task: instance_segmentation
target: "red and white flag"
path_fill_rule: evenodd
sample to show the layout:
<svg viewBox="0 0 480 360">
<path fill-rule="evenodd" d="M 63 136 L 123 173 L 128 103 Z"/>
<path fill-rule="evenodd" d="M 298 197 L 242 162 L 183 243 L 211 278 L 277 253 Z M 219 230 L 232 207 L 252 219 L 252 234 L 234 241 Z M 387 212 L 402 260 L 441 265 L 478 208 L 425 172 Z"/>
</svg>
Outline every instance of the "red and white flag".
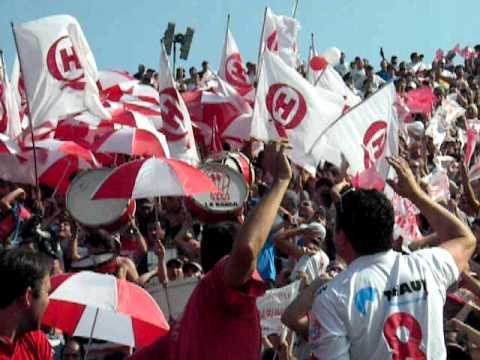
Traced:
<svg viewBox="0 0 480 360">
<path fill-rule="evenodd" d="M 256 139 L 266 142 L 281 139 L 287 139 L 292 146 L 294 151 L 306 155 L 311 149 L 314 143 L 325 128 L 342 114 L 343 108 L 343 102 L 339 103 L 337 98 L 332 96 L 321 89 L 317 89 L 283 61 L 276 55 L 267 50 L 264 54 L 257 89 L 252 125 L 251 136 Z M 318 95 L 322 90 L 325 94 Z"/>
<path fill-rule="evenodd" d="M 0 59 L 2 71 L 0 85 L 0 132 L 7 135 L 12 139 L 14 139 L 22 132 L 19 110 L 16 96 L 10 83 L 4 62 L 3 63 L 3 57 Z"/>
<path fill-rule="evenodd" d="M 201 100 L 203 107 L 203 118 L 202 122 L 197 124 L 202 130 L 207 132 L 209 138 L 212 138 L 211 134 L 215 124 L 218 137 L 223 141 L 229 142 L 235 148 L 240 148 L 246 140 L 250 139 L 251 125 L 253 111 L 251 107 L 245 99 L 240 96 L 234 88 L 220 78 L 216 76 L 217 87 L 209 91 L 204 91 Z M 203 128 L 207 125 L 207 129 Z"/>
<path fill-rule="evenodd" d="M 103 118 L 109 118 L 109 114 L 103 107 L 100 101 L 97 85 L 97 69 L 94 57 L 85 38 L 81 28 L 76 19 L 67 15 L 56 15 L 17 25 L 13 28 L 17 43 L 19 59 L 22 66 L 23 76 L 30 109 L 30 117 L 34 128 L 46 121 L 56 123 L 58 119 L 79 111 L 87 110 Z"/>
<path fill-rule="evenodd" d="M 162 119 L 162 126 L 159 130 L 166 136 L 170 152 L 172 158 L 182 160 L 194 164 L 198 163 L 199 159 L 194 138 L 191 119 L 185 103 L 176 88 L 172 75 L 170 71 L 168 59 L 163 44 L 161 47 L 159 76 L 159 96 Z"/>
<path fill-rule="evenodd" d="M 22 129 L 26 129 L 29 125 L 27 96 L 25 90 L 25 84 L 23 78 L 20 71 L 20 67 L 18 59 L 18 56 L 16 56 L 14 62 L 12 71 L 11 82 L 12 90 L 18 105 L 19 115 Z"/>
<path fill-rule="evenodd" d="M 267 8 L 265 17 L 264 30 L 262 36 L 261 48 L 262 54 L 266 48 L 267 49 L 279 55 L 281 59 L 290 66 L 296 68 L 299 63 L 298 54 L 298 45 L 297 40 L 300 27 L 299 21 L 292 17 L 275 15 L 270 8 Z"/>
<path fill-rule="evenodd" d="M 373 166 L 384 180 L 387 175 L 389 166 L 384 157 L 396 155 L 398 151 L 398 128 L 397 115 L 394 104 L 396 94 L 394 84 L 387 85 L 330 125 L 316 144 L 312 152 L 320 154 L 327 160 L 336 165 L 341 166 L 341 154 L 342 152 L 349 163 L 352 175 L 360 175 L 359 183 L 362 183 L 362 174 L 378 183 L 378 177 L 372 176 L 371 172 L 364 172 Z"/>
<path fill-rule="evenodd" d="M 252 85 L 249 81 L 246 70 L 243 65 L 242 57 L 241 57 L 239 49 L 230 29 L 227 29 L 224 47 L 220 64 L 218 75 L 229 84 L 234 87 L 237 92 L 242 96 L 246 95 L 253 90 L 254 90 Z"/>
</svg>

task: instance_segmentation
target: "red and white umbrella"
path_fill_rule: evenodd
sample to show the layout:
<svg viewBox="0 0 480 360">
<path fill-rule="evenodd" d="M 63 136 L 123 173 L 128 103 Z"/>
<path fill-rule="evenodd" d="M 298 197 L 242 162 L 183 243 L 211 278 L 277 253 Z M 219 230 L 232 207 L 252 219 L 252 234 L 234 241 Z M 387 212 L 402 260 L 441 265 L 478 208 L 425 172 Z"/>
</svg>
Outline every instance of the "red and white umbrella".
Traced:
<svg viewBox="0 0 480 360">
<path fill-rule="evenodd" d="M 110 120 L 102 120 L 99 124 L 100 127 L 108 126 L 109 125 L 113 127 L 117 125 L 137 128 L 151 130 L 155 130 L 155 127 L 152 121 L 148 117 L 141 114 L 135 111 L 126 110 L 121 108 L 110 111 L 112 116 Z"/>
<path fill-rule="evenodd" d="M 98 166 L 97 160 L 91 151 L 86 149 L 74 142 L 70 141 L 63 141 L 55 139 L 49 139 L 36 142 L 37 154 L 37 163 L 39 182 L 49 186 L 61 193 L 65 193 L 73 175 L 80 170 L 94 168 Z M 26 166 L 33 169 L 33 151 L 30 150 L 22 154 L 27 160 Z"/>
<path fill-rule="evenodd" d="M 124 164 L 115 169 L 99 186 L 93 195 L 91 199 L 116 199 L 145 198 L 159 196 L 188 196 L 199 193 L 218 192 L 218 190 L 210 178 L 201 171 L 194 167 L 180 160 L 153 158 L 133 161 Z"/>
<path fill-rule="evenodd" d="M 169 157 L 170 155 L 166 138 L 163 134 L 155 130 L 149 130 L 125 127 L 124 129 L 114 130 L 98 138 L 91 147 L 92 151 L 96 153 L 108 153 L 125 154 L 135 156 L 143 156 L 148 157 L 152 156 L 161 157 Z"/>
<path fill-rule="evenodd" d="M 69 335 L 103 340 L 138 348 L 148 345 L 168 332 L 169 326 L 163 314 L 155 301 L 145 290 L 134 284 L 125 280 L 120 280 L 111 275 L 102 274 L 85 271 L 73 274 L 64 274 L 52 277 L 52 290 L 49 297 L 50 301 L 43 319 L 43 324 L 60 329 Z"/>
</svg>

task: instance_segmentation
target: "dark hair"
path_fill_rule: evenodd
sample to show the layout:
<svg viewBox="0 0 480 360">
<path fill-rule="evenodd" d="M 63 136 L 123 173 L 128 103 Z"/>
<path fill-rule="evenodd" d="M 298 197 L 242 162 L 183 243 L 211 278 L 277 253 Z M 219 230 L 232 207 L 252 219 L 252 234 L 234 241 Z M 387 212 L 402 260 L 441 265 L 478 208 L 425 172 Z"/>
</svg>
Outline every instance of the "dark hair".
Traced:
<svg viewBox="0 0 480 360">
<path fill-rule="evenodd" d="M 66 341 L 64 346 L 61 351 L 61 356 L 63 359 L 63 354 L 66 347 L 66 344 L 69 342 L 75 342 L 79 345 L 80 359 L 83 359 L 85 356 L 85 348 L 83 344 L 83 342 L 81 338 L 73 337 Z"/>
<path fill-rule="evenodd" d="M 86 239 L 85 239 L 87 243 L 93 247 L 97 248 L 102 247 L 106 249 L 107 250 L 114 250 L 115 248 L 115 241 L 111 235 L 106 231 L 102 229 L 97 229 L 99 230 L 93 230 L 87 235 Z"/>
<path fill-rule="evenodd" d="M 229 222 L 223 222 L 215 224 L 204 226 L 200 250 L 201 254 L 201 263 L 204 273 L 206 273 L 211 270 L 220 259 L 231 252 L 234 240 L 240 227 L 239 223 Z"/>
<path fill-rule="evenodd" d="M 12 304 L 17 299 L 24 294 L 26 290 L 30 287 L 35 298 L 39 297 L 43 279 L 50 274 L 51 260 L 44 254 L 30 251 L 25 249 L 15 248 L 16 249 L 7 250 L 0 253 L 0 279 L 2 279 L 2 290 L 0 293 L 0 308 L 5 308 Z"/>
<path fill-rule="evenodd" d="M 360 255 L 369 255 L 388 250 L 392 248 L 392 237 L 394 222 L 394 211 L 391 203 L 384 194 L 375 190 L 353 189 L 343 193 L 341 200 L 337 205 L 337 216 L 336 220 L 337 228 L 342 230 L 351 244 L 354 250 Z"/>
</svg>

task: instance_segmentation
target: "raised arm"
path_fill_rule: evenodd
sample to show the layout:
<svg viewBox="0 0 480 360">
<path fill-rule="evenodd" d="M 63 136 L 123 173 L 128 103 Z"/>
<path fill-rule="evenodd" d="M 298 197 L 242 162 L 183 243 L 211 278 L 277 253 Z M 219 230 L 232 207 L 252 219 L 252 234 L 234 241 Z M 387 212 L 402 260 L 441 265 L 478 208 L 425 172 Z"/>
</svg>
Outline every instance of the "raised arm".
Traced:
<svg viewBox="0 0 480 360">
<path fill-rule="evenodd" d="M 292 174 L 291 168 L 288 160 L 285 154 L 285 144 L 268 144 L 265 149 L 264 165 L 265 169 L 270 172 L 274 180 L 270 190 L 263 198 L 241 228 L 234 242 L 231 254 L 225 270 L 225 283 L 229 286 L 237 288 L 241 287 L 250 280 L 256 265 L 257 257 L 265 242 L 270 231 L 283 197 L 288 187 Z"/>
<path fill-rule="evenodd" d="M 388 159 L 389 163 L 396 171 L 398 178 L 396 182 L 392 180 L 387 180 L 390 186 L 400 195 L 409 199 L 418 207 L 421 212 L 427 219 L 429 223 L 439 238 L 439 246 L 447 250 L 453 257 L 460 272 L 462 272 L 468 268 L 468 262 L 476 246 L 476 240 L 473 234 L 467 226 L 460 221 L 457 217 L 441 206 L 433 201 L 420 187 L 415 180 L 415 178 L 407 162 L 402 158 L 396 157 Z"/>
<path fill-rule="evenodd" d="M 468 172 L 464 163 L 462 161 L 461 168 L 462 182 L 467 201 L 476 214 L 480 211 L 480 202 L 475 195 L 469 179 Z"/>
</svg>

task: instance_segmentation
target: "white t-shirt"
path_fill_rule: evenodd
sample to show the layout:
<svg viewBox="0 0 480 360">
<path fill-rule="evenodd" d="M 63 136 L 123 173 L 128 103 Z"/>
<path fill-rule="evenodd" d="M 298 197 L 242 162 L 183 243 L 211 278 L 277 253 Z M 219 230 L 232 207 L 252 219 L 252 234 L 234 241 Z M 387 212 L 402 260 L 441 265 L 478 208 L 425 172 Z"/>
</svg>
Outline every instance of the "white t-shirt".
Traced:
<svg viewBox="0 0 480 360">
<path fill-rule="evenodd" d="M 290 277 L 292 281 L 297 280 L 299 272 L 304 272 L 306 276 L 308 283 L 310 283 L 316 278 L 325 273 L 329 263 L 329 257 L 324 251 L 320 250 L 312 256 L 307 255 L 303 255 L 298 261 L 293 269 Z"/>
<path fill-rule="evenodd" d="M 407 359 L 409 356 L 416 359 L 433 359 L 438 360 L 446 358 L 443 328 L 443 309 L 446 298 L 446 290 L 459 277 L 459 271 L 450 253 L 441 248 L 423 249 L 405 256 L 392 250 L 387 252 L 361 257 L 352 262 L 346 270 L 329 283 L 318 290 L 312 309 L 309 333 L 309 339 L 314 355 L 321 359 Z"/>
</svg>

